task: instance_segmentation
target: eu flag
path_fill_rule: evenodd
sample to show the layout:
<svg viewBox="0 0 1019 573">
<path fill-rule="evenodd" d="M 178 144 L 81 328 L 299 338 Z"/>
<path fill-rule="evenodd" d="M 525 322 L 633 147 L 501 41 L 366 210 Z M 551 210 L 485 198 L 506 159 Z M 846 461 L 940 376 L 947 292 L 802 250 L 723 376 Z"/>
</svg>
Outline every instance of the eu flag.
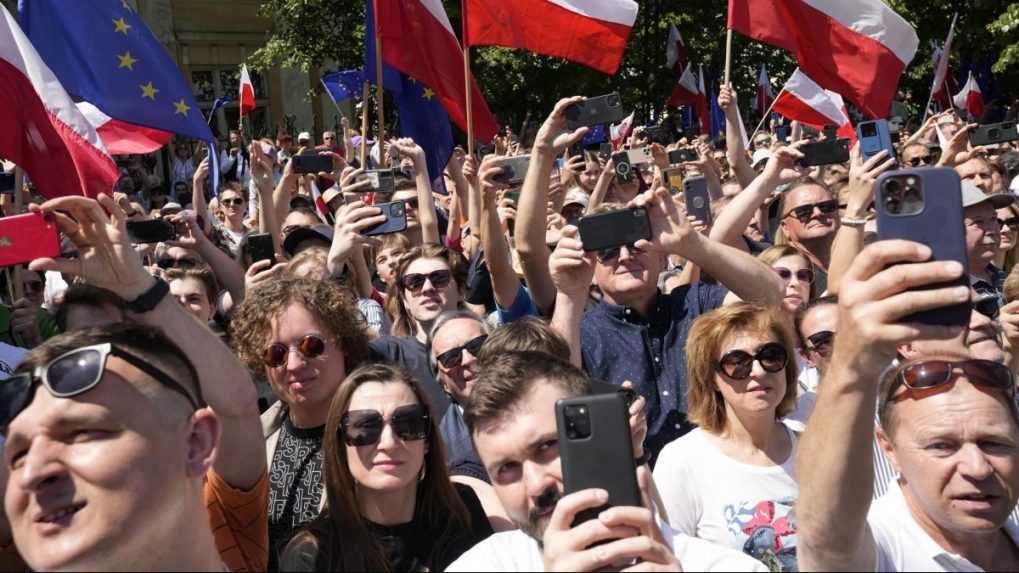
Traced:
<svg viewBox="0 0 1019 573">
<path fill-rule="evenodd" d="M 337 104 L 348 99 L 360 97 L 365 79 L 365 75 L 363 71 L 359 70 L 349 70 L 351 71 L 337 72 L 323 76 L 321 80 L 329 95 L 335 104 Z"/>
</svg>

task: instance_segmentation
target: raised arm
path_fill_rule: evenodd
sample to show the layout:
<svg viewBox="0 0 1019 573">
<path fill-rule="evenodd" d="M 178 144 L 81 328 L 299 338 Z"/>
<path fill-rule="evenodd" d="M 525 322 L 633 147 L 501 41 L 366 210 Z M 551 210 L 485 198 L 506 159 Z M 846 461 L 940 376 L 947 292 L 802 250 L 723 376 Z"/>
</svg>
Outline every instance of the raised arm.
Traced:
<svg viewBox="0 0 1019 573">
<path fill-rule="evenodd" d="M 245 275 L 244 270 L 236 260 L 213 244 L 198 225 L 194 215 L 189 212 L 183 212 L 174 216 L 173 221 L 178 224 L 187 224 L 189 234 L 167 244 L 177 246 L 196 252 L 209 266 L 221 286 L 230 293 L 233 304 L 238 304 L 243 299 L 245 291 Z"/>
<path fill-rule="evenodd" d="M 479 178 L 482 194 L 482 218 L 481 229 L 482 247 L 487 266 L 491 275 L 495 300 L 499 307 L 506 309 L 511 308 L 520 288 L 520 283 L 512 266 L 510 250 L 501 224 L 496 203 L 496 196 L 499 186 L 492 178 L 502 172 L 500 165 L 501 158 L 490 154 L 481 163 Z"/>
<path fill-rule="evenodd" d="M 193 176 L 192 185 L 192 208 L 202 219 L 210 224 L 212 223 L 208 213 L 208 206 L 205 195 L 205 183 L 209 174 L 209 159 L 205 158 L 198 166 Z"/>
<path fill-rule="evenodd" d="M 562 231 L 561 238 L 550 259 L 550 274 L 557 291 L 555 310 L 551 322 L 552 328 L 566 340 L 571 350 L 570 360 L 576 367 L 582 367 L 581 343 L 580 336 L 581 324 L 594 274 L 595 265 L 593 253 L 586 253 L 579 237 L 579 230 L 573 226 L 567 226 Z"/>
<path fill-rule="evenodd" d="M 747 154 L 739 124 L 738 104 L 735 92 L 729 84 L 720 88 L 718 101 L 719 105 L 723 110 L 726 118 L 726 137 L 727 157 L 735 175 L 741 186 L 746 188 L 757 176 L 748 159 Z"/>
<path fill-rule="evenodd" d="M 414 166 L 414 173 L 418 196 L 418 221 L 421 228 L 423 244 L 441 244 L 434 198 L 428 172 L 426 157 L 423 149 L 410 138 L 401 138 L 390 143 L 402 154 L 412 159 Z"/>
</svg>

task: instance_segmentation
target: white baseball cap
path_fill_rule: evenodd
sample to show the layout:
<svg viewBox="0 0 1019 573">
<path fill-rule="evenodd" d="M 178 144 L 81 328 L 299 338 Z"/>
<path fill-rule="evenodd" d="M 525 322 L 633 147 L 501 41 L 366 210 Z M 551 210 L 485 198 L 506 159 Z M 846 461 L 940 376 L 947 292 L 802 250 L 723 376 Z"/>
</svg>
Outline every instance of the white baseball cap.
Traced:
<svg viewBox="0 0 1019 573">
<path fill-rule="evenodd" d="M 304 141 L 311 141 L 312 137 L 310 133 L 305 131 L 300 133 L 297 138 L 297 142 Z"/>
<path fill-rule="evenodd" d="M 756 168 L 760 162 L 770 160 L 771 154 L 770 150 L 766 149 L 757 149 L 753 154 L 751 163 L 753 168 Z"/>
</svg>

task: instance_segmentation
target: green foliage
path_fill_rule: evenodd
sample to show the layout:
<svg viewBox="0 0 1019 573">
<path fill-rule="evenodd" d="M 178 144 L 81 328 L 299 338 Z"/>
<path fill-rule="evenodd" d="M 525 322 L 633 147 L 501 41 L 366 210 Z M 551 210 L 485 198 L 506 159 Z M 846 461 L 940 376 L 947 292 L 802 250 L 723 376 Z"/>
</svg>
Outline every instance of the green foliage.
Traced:
<svg viewBox="0 0 1019 573">
<path fill-rule="evenodd" d="M 1004 42 L 1012 38 L 1013 42 L 1007 44 L 1001 52 L 997 61 L 993 67 L 994 72 L 1001 73 L 1011 66 L 1019 65 L 1019 3 L 1012 3 L 998 19 L 988 25 L 987 28 L 995 37 Z"/>
</svg>

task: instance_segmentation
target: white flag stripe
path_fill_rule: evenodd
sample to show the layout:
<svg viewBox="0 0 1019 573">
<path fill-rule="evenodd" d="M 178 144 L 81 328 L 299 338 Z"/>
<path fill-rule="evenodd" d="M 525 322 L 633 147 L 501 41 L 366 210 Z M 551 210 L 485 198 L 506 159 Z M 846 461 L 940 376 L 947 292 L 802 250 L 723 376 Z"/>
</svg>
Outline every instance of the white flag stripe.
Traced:
<svg viewBox="0 0 1019 573">
<path fill-rule="evenodd" d="M 849 120 L 842 111 L 842 98 L 836 94 L 837 100 L 832 99 L 832 92 L 823 89 L 805 74 L 797 68 L 787 82 L 784 89 L 806 103 L 815 110 L 829 118 L 837 125 L 841 126 L 846 124 Z"/>
<path fill-rule="evenodd" d="M 630 0 L 546 0 L 550 3 L 587 17 L 603 21 L 633 27 L 638 13 L 638 4 Z"/>
<path fill-rule="evenodd" d="M 899 60 L 908 65 L 914 56 L 919 45 L 919 39 L 912 26 L 881 0 L 800 0 L 804 3 L 827 15 L 851 30 L 879 42 L 893 52 Z"/>
</svg>

